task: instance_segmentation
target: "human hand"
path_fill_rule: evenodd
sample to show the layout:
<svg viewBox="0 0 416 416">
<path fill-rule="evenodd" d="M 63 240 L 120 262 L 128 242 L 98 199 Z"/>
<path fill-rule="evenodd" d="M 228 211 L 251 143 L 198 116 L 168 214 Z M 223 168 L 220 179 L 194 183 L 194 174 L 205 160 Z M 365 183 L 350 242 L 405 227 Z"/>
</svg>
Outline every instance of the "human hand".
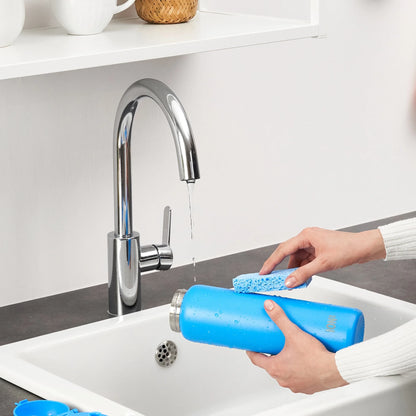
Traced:
<svg viewBox="0 0 416 416">
<path fill-rule="evenodd" d="M 278 382 L 280 386 L 285 387 L 296 393 L 302 393 L 311 394 L 320 391 L 342 386 L 348 384 L 340 375 L 335 362 L 335 354 L 328 351 L 322 343 L 317 339 L 303 331 L 289 319 L 281 308 L 274 302 L 270 300 L 266 300 L 264 305 L 266 311 L 270 317 L 283 333 L 285 337 L 285 343 L 284 347 L 280 353 L 274 356 L 269 356 L 255 352 L 247 351 L 247 354 L 253 364 L 265 370 Z"/>
<path fill-rule="evenodd" d="M 286 278 L 285 285 L 290 288 L 295 287 L 303 283 L 314 274 L 344 267 L 357 263 L 363 263 L 372 260 L 385 258 L 386 253 L 382 236 L 378 229 L 356 233 L 333 231 L 314 227 L 304 229 L 300 234 L 280 244 L 266 261 L 261 269 L 259 274 L 269 274 L 285 257 L 290 256 L 288 268 L 298 268 Z"/>
</svg>

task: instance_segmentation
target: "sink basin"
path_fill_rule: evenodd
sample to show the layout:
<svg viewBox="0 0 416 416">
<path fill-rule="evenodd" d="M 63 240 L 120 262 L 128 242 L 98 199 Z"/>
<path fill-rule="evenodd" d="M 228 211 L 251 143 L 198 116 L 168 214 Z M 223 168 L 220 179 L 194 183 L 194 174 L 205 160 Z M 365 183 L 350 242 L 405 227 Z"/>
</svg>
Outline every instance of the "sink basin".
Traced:
<svg viewBox="0 0 416 416">
<path fill-rule="evenodd" d="M 0 347 L 0 376 L 5 379 L 44 398 L 61 401 L 81 411 L 98 411 L 110 416 L 207 416 L 211 416 L 332 415 L 368 414 L 375 411 L 377 415 L 416 415 L 416 378 L 408 376 L 380 377 L 312 395 L 295 394 L 281 387 L 262 370 L 252 365 L 243 351 L 192 343 L 170 330 L 168 320 L 169 304 L 119 318 L 115 318 L 7 345 Z M 374 337 L 416 317 L 416 305 L 405 302 L 316 276 L 307 289 L 285 292 L 285 296 L 355 307 L 362 310 L 366 319 L 366 339 Z M 173 341 L 177 348 L 177 358 L 170 366 L 162 367 L 154 360 L 158 345 L 168 340 Z"/>
</svg>

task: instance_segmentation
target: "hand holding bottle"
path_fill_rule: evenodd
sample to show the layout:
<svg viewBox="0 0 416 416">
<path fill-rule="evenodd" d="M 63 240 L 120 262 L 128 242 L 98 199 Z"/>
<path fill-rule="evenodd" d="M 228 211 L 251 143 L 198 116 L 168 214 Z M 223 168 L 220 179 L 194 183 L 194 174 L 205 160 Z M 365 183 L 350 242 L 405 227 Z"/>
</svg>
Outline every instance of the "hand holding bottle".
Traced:
<svg viewBox="0 0 416 416">
<path fill-rule="evenodd" d="M 254 352 L 246 351 L 252 363 L 267 371 L 281 386 L 291 389 L 295 393 L 299 392 L 309 394 L 319 391 L 342 386 L 348 384 L 340 375 L 335 362 L 335 354 L 327 350 L 323 344 L 314 337 L 301 330 L 300 328 L 289 320 L 282 309 L 274 302 L 270 300 L 265 300 L 265 309 L 270 317 L 280 329 L 283 333 L 285 337 L 285 344 L 283 349 L 279 354 L 270 356 Z"/>
</svg>

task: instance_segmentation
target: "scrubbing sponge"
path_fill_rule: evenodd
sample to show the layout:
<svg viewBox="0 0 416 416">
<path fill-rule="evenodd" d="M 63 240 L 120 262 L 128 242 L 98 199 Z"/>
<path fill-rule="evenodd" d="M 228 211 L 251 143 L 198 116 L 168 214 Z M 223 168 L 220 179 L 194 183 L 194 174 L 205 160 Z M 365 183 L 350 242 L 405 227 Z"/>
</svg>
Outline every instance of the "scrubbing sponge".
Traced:
<svg viewBox="0 0 416 416">
<path fill-rule="evenodd" d="M 285 280 L 296 268 L 291 269 L 281 270 L 276 270 L 267 275 L 260 275 L 257 273 L 243 274 L 233 279 L 233 286 L 235 291 L 239 293 L 248 293 L 263 292 L 285 290 L 290 290 L 285 284 Z M 295 289 L 301 288 L 305 288 L 311 283 L 311 277 L 306 282 L 296 287 Z"/>
</svg>

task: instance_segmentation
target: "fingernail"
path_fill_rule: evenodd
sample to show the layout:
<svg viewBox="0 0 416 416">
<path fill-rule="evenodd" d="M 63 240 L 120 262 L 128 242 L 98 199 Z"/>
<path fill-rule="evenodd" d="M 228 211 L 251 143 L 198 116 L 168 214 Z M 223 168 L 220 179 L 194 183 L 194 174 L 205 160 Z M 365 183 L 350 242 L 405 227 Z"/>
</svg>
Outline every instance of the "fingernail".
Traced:
<svg viewBox="0 0 416 416">
<path fill-rule="evenodd" d="M 274 306 L 273 302 L 270 300 L 266 300 L 264 304 L 266 310 L 270 311 L 273 310 Z"/>
<path fill-rule="evenodd" d="M 285 283 L 286 287 L 290 288 L 294 287 L 296 283 L 296 279 L 293 277 L 288 277 L 290 278 L 286 279 Z"/>
</svg>

